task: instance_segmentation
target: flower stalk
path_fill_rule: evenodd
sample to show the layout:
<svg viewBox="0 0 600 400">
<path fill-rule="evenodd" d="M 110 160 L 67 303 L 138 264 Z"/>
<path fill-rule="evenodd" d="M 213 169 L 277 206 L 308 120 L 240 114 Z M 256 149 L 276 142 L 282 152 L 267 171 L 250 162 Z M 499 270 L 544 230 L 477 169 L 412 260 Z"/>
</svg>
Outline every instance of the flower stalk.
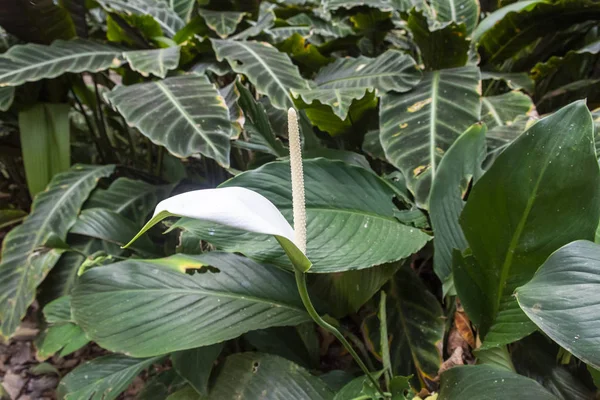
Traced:
<svg viewBox="0 0 600 400">
<path fill-rule="evenodd" d="M 288 132 L 290 156 L 292 194 L 293 208 L 294 242 L 301 251 L 306 255 L 306 244 L 307 240 L 306 225 L 305 192 L 302 160 L 301 151 L 301 142 L 297 114 L 293 108 L 288 109 Z M 297 268 L 295 268 L 295 277 L 299 293 L 303 303 L 308 313 L 315 323 L 336 337 L 350 354 L 365 374 L 381 394 L 385 397 L 377 381 L 351 345 L 337 328 L 327 322 L 319 315 L 311 301 L 309 295 L 306 280 L 306 274 Z"/>
</svg>

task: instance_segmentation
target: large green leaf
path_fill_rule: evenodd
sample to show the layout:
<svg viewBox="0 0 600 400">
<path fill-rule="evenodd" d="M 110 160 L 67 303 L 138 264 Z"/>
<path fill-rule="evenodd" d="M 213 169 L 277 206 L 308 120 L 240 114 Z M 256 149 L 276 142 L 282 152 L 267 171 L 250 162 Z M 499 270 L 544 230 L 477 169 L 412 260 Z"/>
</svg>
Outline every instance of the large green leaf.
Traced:
<svg viewBox="0 0 600 400">
<path fill-rule="evenodd" d="M 208 398 L 212 400 L 231 399 L 247 400 L 262 399 L 267 400 L 292 399 L 333 400 L 333 392 L 317 377 L 312 375 L 305 369 L 279 356 L 257 353 L 240 353 L 227 357 Z"/>
<path fill-rule="evenodd" d="M 136 376 L 151 365 L 160 361 L 160 357 L 139 359 L 129 357 L 122 355 L 113 354 L 97 358 L 87 362 L 79 366 L 64 377 L 58 387 L 58 394 L 60 398 L 67 400 L 110 400 L 115 399 L 126 389 Z"/>
<path fill-rule="evenodd" d="M 121 57 L 122 51 L 112 46 L 80 39 L 70 41 L 57 40 L 50 46 L 34 44 L 17 45 L 12 47 L 6 52 L 0 55 L 0 86 L 17 86 L 26 82 L 37 81 L 42 79 L 53 78 L 68 72 L 76 73 L 86 71 L 95 72 L 114 67 L 119 67 L 123 62 Z"/>
<path fill-rule="evenodd" d="M 238 25 L 242 20 L 246 14 L 245 12 L 227 11 L 216 11 L 204 9 L 200 9 L 199 13 L 205 21 L 208 27 L 212 30 L 217 33 L 218 36 L 224 39 L 234 33 Z"/>
<path fill-rule="evenodd" d="M 69 169 L 71 163 L 70 154 L 70 128 L 69 113 L 71 108 L 69 104 L 38 103 L 24 110 L 19 113 L 19 127 L 23 160 L 29 191 L 32 197 L 43 190 L 51 180 L 54 175 Z"/>
<path fill-rule="evenodd" d="M 304 160 L 307 222 L 307 255 L 313 264 L 310 272 L 320 273 L 337 272 L 355 269 L 361 269 L 405 258 L 417 251 L 429 240 L 428 236 L 419 230 L 399 223 L 394 216 L 395 207 L 392 201 L 395 193 L 388 183 L 368 170 L 336 161 L 319 158 Z M 195 220 L 183 219 L 176 225 L 197 235 L 222 250 L 242 253 L 254 259 L 287 268 L 291 268 L 290 261 L 274 239 L 270 236 L 246 232 Z M 274 162 L 257 169 L 240 174 L 225 183 L 221 187 L 245 187 L 261 194 L 272 202 L 288 220 L 292 221 L 292 199 L 289 162 Z"/>
<path fill-rule="evenodd" d="M 105 208 L 121 215 L 141 226 L 145 222 L 148 215 L 154 208 L 158 202 L 167 196 L 174 186 L 170 185 L 154 185 L 138 180 L 121 177 L 112 182 L 108 189 L 96 189 L 85 203 L 84 208 Z"/>
<path fill-rule="evenodd" d="M 35 297 L 37 287 L 58 260 L 63 250 L 48 248 L 45 244 L 65 240 L 68 231 L 75 222 L 77 213 L 99 179 L 112 173 L 114 166 L 103 166 L 97 167 L 77 165 L 70 170 L 55 176 L 46 190 L 38 195 L 32 205 L 32 211 L 22 224 L 10 231 L 4 239 L 0 267 L 0 334 L 4 337 L 9 337 L 13 333 Z"/>
<path fill-rule="evenodd" d="M 482 33 L 478 27 L 477 33 L 480 52 L 484 61 L 491 63 L 498 64 L 515 55 L 521 50 L 536 40 L 554 32 L 566 29 L 576 24 L 587 21 L 592 21 L 600 19 L 600 4 L 592 0 L 557 0 L 550 2 L 543 1 L 529 2 L 518 2 L 510 6 L 513 11 L 506 13 L 499 21 L 495 15 L 493 20 L 488 23 L 487 19 L 481 22 L 487 28 L 490 24 L 494 24 Z M 502 9 L 496 12 L 501 13 Z"/>
<path fill-rule="evenodd" d="M 215 362 L 223 348 L 224 343 L 218 343 L 213 345 L 180 351 L 171 355 L 171 359 L 174 367 L 177 371 L 194 389 L 198 393 L 205 396 L 208 394 L 209 379 Z"/>
<path fill-rule="evenodd" d="M 547 1 L 545 0 L 521 0 L 507 5 L 498 9 L 491 13 L 478 24 L 477 28 L 473 31 L 472 38 L 474 41 L 478 41 L 486 32 L 492 28 L 509 13 L 516 12 L 527 9 L 532 9 L 535 4 Z"/>
<path fill-rule="evenodd" d="M 497 127 L 511 125 L 516 118 L 520 116 L 529 116 L 535 109 L 532 99 L 528 96 L 518 91 L 512 91 L 500 95 L 492 96 L 486 96 L 481 98 L 482 104 L 481 120 L 485 123 L 488 129 L 492 131 Z"/>
<path fill-rule="evenodd" d="M 296 288 L 293 276 L 276 268 L 261 265 L 237 255 L 213 252 L 195 256 L 178 255 L 156 260 L 130 260 L 106 266 L 90 269 L 81 276 L 72 294 L 72 306 L 75 319 L 93 341 L 105 348 L 138 357 L 163 354 L 173 351 L 209 345 L 236 337 L 250 330 L 273 326 L 294 325 L 308 320 Z M 185 269 L 198 269 L 205 273 L 185 274 Z M 209 267 L 217 268 L 219 272 L 204 271 Z"/>
<path fill-rule="evenodd" d="M 365 95 L 367 90 L 372 91 L 376 89 L 379 93 L 386 93 L 390 91 L 405 92 L 413 88 L 420 80 L 421 74 L 412 58 L 405 54 L 395 50 L 389 50 L 374 59 L 361 56 L 357 58 L 341 58 L 320 70 L 314 79 L 318 86 L 314 88 L 301 90 L 292 90 L 295 96 L 301 96 L 305 102 L 310 103 L 315 100 L 328 105 L 333 109 L 335 114 L 342 119 L 346 118 L 352 100 L 361 98 Z"/>
<path fill-rule="evenodd" d="M 183 21 L 188 22 L 191 18 L 196 2 L 195 0 L 168 0 L 169 6 Z"/>
<path fill-rule="evenodd" d="M 280 52 L 268 43 L 261 42 L 222 40 L 210 39 L 219 60 L 226 59 L 235 72 L 246 75 L 256 88 L 259 93 L 269 96 L 271 102 L 275 107 L 286 110 L 295 105 L 289 92 L 293 89 L 306 89 L 310 86 L 301 76 L 297 67 L 292 63 L 287 54 Z"/>
<path fill-rule="evenodd" d="M 445 400 L 460 400 L 465 399 L 476 400 L 526 398 L 532 400 L 559 400 L 535 381 L 512 372 L 492 366 L 484 365 L 477 366 L 458 366 L 445 371 L 441 376 L 441 389 L 439 393 L 439 398 Z"/>
<path fill-rule="evenodd" d="M 407 262 L 398 272 L 387 288 L 388 297 L 386 303 L 387 325 L 388 331 L 390 356 L 393 374 L 402 376 L 417 375 L 421 382 L 430 382 L 435 380 L 442 361 L 441 349 L 440 345 L 444 336 L 444 328 L 443 311 L 437 299 L 428 290 Z M 370 350 L 381 358 L 380 345 L 379 319 L 376 314 L 372 314 L 364 320 L 362 327 L 363 334 L 367 340 Z"/>
<path fill-rule="evenodd" d="M 361 270 L 341 272 L 341 273 L 318 275 L 314 277 L 310 285 L 310 290 L 312 294 L 322 302 L 325 311 L 336 318 L 340 318 L 349 314 L 356 313 L 396 272 L 399 267 L 399 263 L 392 263 Z"/>
<path fill-rule="evenodd" d="M 466 33 L 471 34 L 477 25 L 480 12 L 479 0 L 432 0 L 431 5 L 432 8 L 435 13 L 436 20 L 443 22 L 449 22 L 453 21 L 459 24 L 463 22 L 466 26 Z"/>
<path fill-rule="evenodd" d="M 582 360 L 596 368 L 600 368 L 599 338 L 597 334 L 600 325 L 599 310 L 600 298 L 598 289 L 600 285 L 600 246 L 586 241 L 576 241 L 561 248 L 551 255 L 529 282 L 517 289 L 516 296 L 521 308 L 540 329 L 562 347 Z"/>
<path fill-rule="evenodd" d="M 191 74 L 168 78 L 163 80 L 118 87 L 106 94 L 106 98 L 124 117 L 129 124 L 137 128 L 155 143 L 164 146 L 173 154 L 180 157 L 186 157 L 198 153 L 214 159 L 224 166 L 228 166 L 232 125 L 229 119 L 229 111 L 223 98 L 205 75 Z"/>
<path fill-rule="evenodd" d="M 152 74 L 160 78 L 165 78 L 169 70 L 176 69 L 179 63 L 180 57 L 180 46 L 172 46 L 172 47 L 157 49 L 130 51 L 123 53 L 132 70 L 140 72 L 144 76 L 148 76 Z"/>
<path fill-rule="evenodd" d="M 479 70 L 473 66 L 426 73 L 422 82 L 406 94 L 388 93 L 381 97 L 380 114 L 380 140 L 388 160 L 403 172 L 407 180 L 408 186 L 415 195 L 417 202 L 420 206 L 427 206 L 430 187 L 443 154 L 460 134 L 480 119 Z"/>
<path fill-rule="evenodd" d="M 415 42 L 419 48 L 423 62 L 428 70 L 437 70 L 447 68 L 463 67 L 468 60 L 469 41 L 467 39 L 466 25 L 462 24 L 458 24 L 454 22 L 449 22 L 442 24 L 431 24 L 428 18 L 423 12 L 413 9 L 408 19 L 407 25 L 412 33 Z"/>
<path fill-rule="evenodd" d="M 477 263 L 470 261 L 454 267 L 454 278 L 457 292 L 471 320 L 479 326 L 481 335 L 484 339 L 483 348 L 510 343 L 532 332 L 536 328 L 521 310 L 513 296 L 514 289 L 526 283 L 549 255 L 563 245 L 577 239 L 593 239 L 600 214 L 597 204 L 599 200 L 600 173 L 593 143 L 593 122 L 584 102 L 580 101 L 572 104 L 541 120 L 518 137 L 496 160 L 492 166 L 473 187 L 459 222 Z M 477 299 L 471 294 L 477 291 L 484 293 L 483 298 Z"/>
<path fill-rule="evenodd" d="M 452 285 L 452 249 L 466 250 L 468 245 L 459 223 L 459 217 L 464 207 L 464 196 L 467 191 L 472 180 L 476 181 L 483 172 L 481 166 L 486 156 L 485 127 L 479 124 L 473 126 L 463 133 L 454 143 L 445 155 L 440 164 L 438 173 L 432 185 L 430 202 L 429 206 L 431 223 L 434 233 L 434 271 L 444 286 L 443 294 L 446 294 Z"/>
<path fill-rule="evenodd" d="M 175 11 L 167 6 L 167 2 L 160 0 L 99 0 L 98 2 L 106 11 L 113 12 L 121 12 L 128 14 L 141 15 L 139 16 L 149 15 L 155 19 L 162 29 L 166 36 L 172 37 L 181 29 L 185 26 L 185 22 L 179 16 Z"/>
<path fill-rule="evenodd" d="M 260 330 L 252 331 L 245 334 L 243 338 L 259 352 L 277 355 L 297 364 L 308 368 L 317 366 L 319 354 L 319 340 L 313 322 L 308 322 L 296 327 L 276 327 Z M 312 333 L 313 344 L 316 345 L 316 353 L 311 354 L 305 341 L 304 338 L 311 334 Z M 300 332 L 308 333 L 303 337 Z"/>
<path fill-rule="evenodd" d="M 69 40 L 75 36 L 75 28 L 72 19 L 66 9 L 60 6 L 53 0 L 22 1 L 18 0 L 5 0 L 0 3 L 0 25 L 8 32 L 25 41 L 40 43 L 49 43 L 57 39 Z"/>
</svg>

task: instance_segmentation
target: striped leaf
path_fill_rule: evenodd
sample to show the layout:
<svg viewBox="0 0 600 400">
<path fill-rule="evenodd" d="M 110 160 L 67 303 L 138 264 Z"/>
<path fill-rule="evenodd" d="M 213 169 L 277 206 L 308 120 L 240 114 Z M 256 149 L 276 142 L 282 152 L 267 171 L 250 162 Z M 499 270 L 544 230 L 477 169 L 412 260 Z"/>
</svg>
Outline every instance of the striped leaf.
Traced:
<svg viewBox="0 0 600 400">
<path fill-rule="evenodd" d="M 27 82 L 37 81 L 42 79 L 53 78 L 68 72 L 74 73 L 85 72 L 95 72 L 114 67 L 119 67 L 123 62 L 122 51 L 114 46 L 79 39 L 71 41 L 58 40 L 49 46 L 34 44 L 18 45 L 11 48 L 0 56 L 0 86 L 17 86 Z"/>
<path fill-rule="evenodd" d="M 107 12 L 123 12 L 127 14 L 142 15 L 140 16 L 148 15 L 152 16 L 158 23 L 167 37 L 172 37 L 181 29 L 185 26 L 185 22 L 179 16 L 175 11 L 167 7 L 167 3 L 159 0 L 99 0 L 98 2 Z"/>
<path fill-rule="evenodd" d="M 280 52 L 269 44 L 261 42 L 221 40 L 211 39 L 214 49 L 219 60 L 226 59 L 235 72 L 246 75 L 256 88 L 259 93 L 269 96 L 271 102 L 275 107 L 286 110 L 295 105 L 289 90 L 296 89 L 308 89 L 309 85 L 301 76 L 298 69 L 291 61 L 287 54 Z"/>
<path fill-rule="evenodd" d="M 350 106 L 353 100 L 362 98 L 367 90 L 371 91 L 376 90 L 381 93 L 386 93 L 390 91 L 405 92 L 413 88 L 421 80 L 421 74 L 412 58 L 407 55 L 395 50 L 389 50 L 375 59 L 366 57 L 352 58 L 340 58 L 320 71 L 314 79 L 318 86 L 313 89 L 296 90 L 292 91 L 295 96 L 301 96 L 305 102 L 310 103 L 315 100 L 328 105 L 333 109 L 335 114 L 343 120 L 346 118 Z"/>
<path fill-rule="evenodd" d="M 174 46 L 166 48 L 147 50 L 142 50 L 125 52 L 124 55 L 132 70 L 137 71 L 146 77 L 152 74 L 161 78 L 165 78 L 169 70 L 176 69 L 179 63 L 180 55 L 180 46 Z"/>
<path fill-rule="evenodd" d="M 15 91 L 14 87 L 0 87 L 0 111 L 7 111 L 10 107 L 11 106 L 14 99 L 14 91 Z"/>
<path fill-rule="evenodd" d="M 388 93 L 381 98 L 380 113 L 380 139 L 388 161 L 401 170 L 406 178 L 409 189 L 414 193 L 418 204 L 427 207 L 430 186 L 440 161 L 444 153 L 459 135 L 463 133 L 469 126 L 478 121 L 480 116 L 479 71 L 476 67 L 462 67 L 458 68 L 436 71 L 426 73 L 422 82 L 412 90 L 404 94 Z"/>
<path fill-rule="evenodd" d="M 107 99 L 124 117 L 129 125 L 134 126 L 155 143 L 164 146 L 173 154 L 180 157 L 186 157 L 199 153 L 214 159 L 225 167 L 229 165 L 230 140 L 232 125 L 229 119 L 229 111 L 223 98 L 213 84 L 203 75 L 191 74 L 168 78 L 164 80 L 118 87 L 105 95 Z"/>
<path fill-rule="evenodd" d="M 212 30 L 217 33 L 218 36 L 224 39 L 234 33 L 238 25 L 242 20 L 246 14 L 245 12 L 225 11 L 217 11 L 202 9 L 199 11 L 199 15 L 203 17 L 207 26 Z"/>
<path fill-rule="evenodd" d="M 32 211 L 22 224 L 11 231 L 4 239 L 0 272 L 0 336 L 9 337 L 14 332 L 27 309 L 34 299 L 37 287 L 58 260 L 63 250 L 49 248 L 46 244 L 65 240 L 68 231 L 74 223 L 81 206 L 100 178 L 111 174 L 115 166 L 105 166 L 97 167 L 76 165 L 69 171 L 56 175 L 46 190 L 37 196 L 32 206 Z"/>
<path fill-rule="evenodd" d="M 189 22 L 191 18 L 194 8 L 195 0 L 168 0 L 169 5 L 172 10 L 185 22 Z"/>
<path fill-rule="evenodd" d="M 448 22 L 465 23 L 467 34 L 470 34 L 476 28 L 480 12 L 479 0 L 432 0 L 431 5 L 432 8 L 435 13 L 436 20 L 443 22 Z"/>
</svg>

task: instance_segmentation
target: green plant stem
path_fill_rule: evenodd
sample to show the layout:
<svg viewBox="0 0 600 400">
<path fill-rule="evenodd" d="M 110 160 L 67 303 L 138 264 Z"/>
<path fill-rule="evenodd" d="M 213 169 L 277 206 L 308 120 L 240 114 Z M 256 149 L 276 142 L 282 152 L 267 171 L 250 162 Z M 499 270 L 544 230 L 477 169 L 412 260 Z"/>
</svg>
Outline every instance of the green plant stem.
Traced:
<svg viewBox="0 0 600 400">
<path fill-rule="evenodd" d="M 390 355 L 389 351 L 388 336 L 387 326 L 386 305 L 386 293 L 383 291 L 381 291 L 380 298 L 380 308 L 379 312 L 380 324 L 380 342 L 382 358 L 384 370 L 384 376 L 387 390 L 389 390 L 389 386 L 391 378 L 392 372 Z"/>
<path fill-rule="evenodd" d="M 306 282 L 306 274 L 296 270 L 295 273 L 295 277 L 299 293 L 303 303 L 308 313 L 315 323 L 335 336 L 342 344 L 351 355 L 361 369 L 382 395 L 385 396 L 377 380 L 373 377 L 368 369 L 354 349 L 342 334 L 333 326 L 324 320 L 323 320 L 314 307 L 310 299 Z"/>
</svg>

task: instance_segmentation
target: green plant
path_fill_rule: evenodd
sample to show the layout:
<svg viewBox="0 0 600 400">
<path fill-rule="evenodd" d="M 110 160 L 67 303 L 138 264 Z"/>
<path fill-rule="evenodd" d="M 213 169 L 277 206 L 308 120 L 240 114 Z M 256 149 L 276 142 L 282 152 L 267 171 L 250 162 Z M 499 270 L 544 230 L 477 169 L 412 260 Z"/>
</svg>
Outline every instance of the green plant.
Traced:
<svg viewBox="0 0 600 400">
<path fill-rule="evenodd" d="M 36 342 L 38 359 L 68 355 L 92 341 L 112 353 L 83 364 L 62 378 L 58 393 L 64 399 L 116 399 L 142 371 L 149 370 L 140 398 L 196 399 L 261 398 L 304 399 L 505 399 L 590 399 L 597 392 L 600 248 L 598 242 L 600 173 L 595 143 L 598 97 L 598 24 L 600 5 L 592 0 L 558 0 L 480 3 L 476 0 L 389 1 L 385 0 L 204 1 L 184 0 L 103 0 L 92 2 L 61 1 L 2 3 L 0 10 L 0 170 L 8 183 L 0 185 L 0 228 L 13 227 L 4 239 L 0 269 L 0 335 L 9 339 L 36 298 L 43 308 L 44 330 Z"/>
</svg>

